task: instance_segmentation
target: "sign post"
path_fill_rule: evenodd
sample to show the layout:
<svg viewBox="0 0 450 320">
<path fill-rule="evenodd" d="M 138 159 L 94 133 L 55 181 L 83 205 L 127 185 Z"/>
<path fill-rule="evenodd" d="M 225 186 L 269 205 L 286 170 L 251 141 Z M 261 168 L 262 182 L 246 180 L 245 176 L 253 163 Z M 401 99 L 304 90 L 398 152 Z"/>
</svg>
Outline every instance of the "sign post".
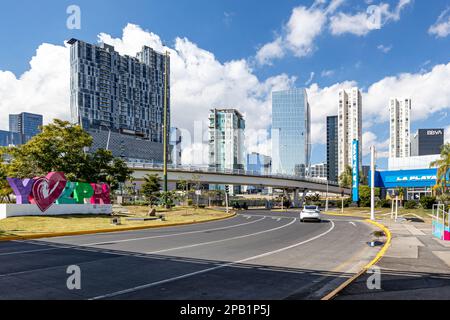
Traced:
<svg viewBox="0 0 450 320">
<path fill-rule="evenodd" d="M 359 172 L 359 141 L 355 139 L 352 144 L 352 199 L 354 203 L 358 203 L 359 201 L 359 179 L 360 181 Z"/>
</svg>

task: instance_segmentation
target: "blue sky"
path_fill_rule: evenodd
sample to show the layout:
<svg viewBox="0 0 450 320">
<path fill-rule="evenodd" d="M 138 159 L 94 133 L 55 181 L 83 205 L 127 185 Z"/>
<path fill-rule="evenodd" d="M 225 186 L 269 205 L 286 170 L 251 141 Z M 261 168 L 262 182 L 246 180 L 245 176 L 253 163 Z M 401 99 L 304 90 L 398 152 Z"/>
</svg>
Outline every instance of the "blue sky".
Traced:
<svg viewBox="0 0 450 320">
<path fill-rule="evenodd" d="M 96 42 L 100 33 L 105 33 L 116 39 L 123 39 L 124 28 L 130 23 L 159 36 L 164 45 L 174 49 L 176 38 L 186 38 L 198 48 L 213 54 L 216 61 L 222 65 L 232 61 L 245 61 L 249 74 L 256 77 L 262 87 L 266 80 L 285 74 L 284 85 L 305 86 L 309 88 L 315 84 L 317 90 L 311 93 L 317 103 L 312 105 L 313 113 L 324 104 L 329 104 L 327 113 L 332 113 L 338 105 L 325 94 L 335 85 L 351 81 L 366 91 L 375 83 L 392 76 L 404 95 L 419 95 L 417 91 L 410 88 L 420 88 L 421 75 L 434 76 L 433 66 L 442 65 L 449 68 L 450 37 L 446 34 L 445 23 L 448 17 L 449 0 L 415 1 L 395 0 L 387 1 L 333 0 L 338 6 L 324 18 L 322 29 L 314 34 L 304 55 L 298 52 L 306 48 L 298 46 L 309 26 L 303 24 L 303 16 L 295 17 L 295 8 L 306 14 L 317 12 L 323 18 L 331 1 L 271 1 L 243 0 L 212 1 L 208 0 L 174 1 L 132 0 L 60 1 L 42 0 L 38 2 L 19 0 L 3 2 L 0 14 L 0 39 L 2 46 L 0 53 L 0 71 L 10 71 L 18 78 L 26 71 L 30 70 L 30 61 L 36 54 L 36 50 L 44 43 L 63 46 L 65 40 L 74 37 L 90 42 Z M 434 93 L 441 96 L 444 91 L 445 98 L 429 107 L 436 112 L 425 112 L 426 104 L 422 100 L 415 109 L 413 99 L 413 131 L 420 127 L 450 127 L 448 92 L 450 88 L 450 79 L 445 76 L 449 73 L 445 69 L 435 76 L 441 88 Z M 333 20 L 341 14 L 352 17 L 365 12 L 370 4 L 380 6 L 384 3 L 390 5 L 380 29 L 368 31 L 363 35 L 354 30 L 333 29 Z M 386 148 L 386 140 L 389 136 L 385 116 L 377 115 L 377 102 L 380 114 L 387 112 L 387 95 L 384 109 L 376 98 L 374 93 L 367 92 L 370 105 L 365 117 L 365 130 L 370 132 L 369 137 L 382 148 Z M 270 57 L 267 64 L 257 63 L 257 54 L 260 48 L 280 38 L 281 57 Z M 82 30 L 70 30 L 66 28 L 66 8 L 72 4 L 79 5 L 82 13 Z M 325 148 L 321 137 L 313 147 L 313 162 L 323 161 Z M 403 73 L 408 73 L 417 78 L 418 85 L 404 84 L 398 76 Z M 325 122 L 325 117 L 314 119 L 317 124 L 315 134 L 319 134 L 324 129 L 318 125 Z M 250 109 L 246 113 L 248 122 L 259 122 Z M 440 33 L 430 32 L 430 26 L 441 25 Z M 426 98 L 434 95 L 430 88 L 426 89 Z M 405 2 L 395 17 L 395 7 Z M 266 98 L 257 96 L 262 105 L 267 103 Z M 204 107 L 197 115 L 202 118 L 206 112 Z M 0 88 L 0 100 L 4 99 Z M 0 127 L 4 127 L 4 121 L 0 122 Z"/>
</svg>

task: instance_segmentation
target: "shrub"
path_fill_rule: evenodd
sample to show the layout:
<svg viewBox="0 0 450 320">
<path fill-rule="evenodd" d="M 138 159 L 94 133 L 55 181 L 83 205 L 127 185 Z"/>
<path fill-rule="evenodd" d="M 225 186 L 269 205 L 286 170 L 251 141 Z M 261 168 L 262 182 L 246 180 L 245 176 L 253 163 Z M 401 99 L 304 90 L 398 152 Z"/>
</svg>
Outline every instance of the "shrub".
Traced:
<svg viewBox="0 0 450 320">
<path fill-rule="evenodd" d="M 391 201 L 385 200 L 387 199 L 381 199 L 383 200 L 379 200 L 376 205 L 379 208 L 391 208 L 392 204 Z"/>
<path fill-rule="evenodd" d="M 360 202 L 359 206 L 362 207 L 370 207 L 371 205 L 371 200 L 369 199 L 361 199 Z"/>
<path fill-rule="evenodd" d="M 425 197 L 421 197 L 420 202 L 422 208 L 427 209 L 432 209 L 433 206 L 436 202 L 436 198 L 431 196 L 423 196 Z"/>
<path fill-rule="evenodd" d="M 405 202 L 404 207 L 406 209 L 416 209 L 418 205 L 416 201 L 412 200 L 408 200 L 410 201 Z"/>
</svg>

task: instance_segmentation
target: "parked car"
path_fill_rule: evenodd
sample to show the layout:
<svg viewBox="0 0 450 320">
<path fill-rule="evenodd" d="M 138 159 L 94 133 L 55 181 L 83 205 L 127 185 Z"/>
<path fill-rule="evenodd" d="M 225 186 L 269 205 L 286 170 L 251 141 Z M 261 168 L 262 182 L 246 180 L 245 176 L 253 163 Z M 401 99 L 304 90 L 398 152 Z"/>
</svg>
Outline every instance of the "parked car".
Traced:
<svg viewBox="0 0 450 320">
<path fill-rule="evenodd" d="M 300 221 L 303 222 L 310 220 L 321 222 L 321 218 L 320 209 L 318 206 L 313 206 L 309 205 L 304 207 L 300 214 Z"/>
</svg>

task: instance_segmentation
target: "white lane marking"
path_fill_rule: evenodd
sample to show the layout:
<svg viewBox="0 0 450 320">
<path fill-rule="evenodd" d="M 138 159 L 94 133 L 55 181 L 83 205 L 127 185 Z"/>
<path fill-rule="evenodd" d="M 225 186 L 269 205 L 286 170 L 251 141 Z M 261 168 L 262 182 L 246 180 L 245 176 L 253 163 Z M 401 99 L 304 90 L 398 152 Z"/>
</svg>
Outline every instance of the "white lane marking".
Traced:
<svg viewBox="0 0 450 320">
<path fill-rule="evenodd" d="M 207 232 L 212 231 L 229 229 L 251 224 L 264 220 L 267 217 L 264 217 L 253 221 L 235 225 L 223 227 L 220 227 L 212 229 L 208 229 L 192 231 L 179 233 L 154 236 L 134 238 L 119 240 L 113 240 L 100 242 L 96 243 L 80 244 L 80 246 L 91 246 L 107 244 L 113 243 L 114 244 L 128 242 L 143 240 L 153 239 L 160 238 L 177 236 L 182 235 L 193 234 Z"/>
<path fill-rule="evenodd" d="M 237 261 L 219 265 L 215 267 L 210 268 L 194 272 L 171 278 L 135 287 L 99 296 L 88 299 L 91 300 L 97 300 L 109 298 L 134 292 L 160 285 L 202 274 L 210 272 L 227 267 L 257 259 L 261 258 L 282 252 L 291 249 L 295 248 L 318 239 L 326 235 L 335 229 L 335 223 L 331 220 L 331 227 L 327 231 L 309 239 L 280 249 L 268 252 L 258 255 Z"/>
<path fill-rule="evenodd" d="M 174 251 L 183 249 L 192 248 L 205 245 L 213 244 L 223 242 L 240 239 L 266 233 L 271 232 L 282 229 L 291 225 L 296 222 L 296 219 L 292 219 L 294 220 L 289 223 L 279 227 L 266 230 L 250 234 L 248 234 L 240 236 L 218 240 L 200 243 L 178 247 L 166 249 L 155 251 L 150 252 L 146 252 L 146 254 L 157 254 L 165 252 Z"/>
<path fill-rule="evenodd" d="M 56 250 L 61 249 L 59 248 L 48 248 L 46 249 L 37 249 L 33 250 L 19 251 L 5 253 L 1 253 L 0 256 L 6 256 L 11 255 L 24 254 L 29 253 L 42 252 Z"/>
<path fill-rule="evenodd" d="M 352 226 L 356 227 L 356 224 L 353 222 L 349 222 L 349 224 L 354 225 Z"/>
</svg>

